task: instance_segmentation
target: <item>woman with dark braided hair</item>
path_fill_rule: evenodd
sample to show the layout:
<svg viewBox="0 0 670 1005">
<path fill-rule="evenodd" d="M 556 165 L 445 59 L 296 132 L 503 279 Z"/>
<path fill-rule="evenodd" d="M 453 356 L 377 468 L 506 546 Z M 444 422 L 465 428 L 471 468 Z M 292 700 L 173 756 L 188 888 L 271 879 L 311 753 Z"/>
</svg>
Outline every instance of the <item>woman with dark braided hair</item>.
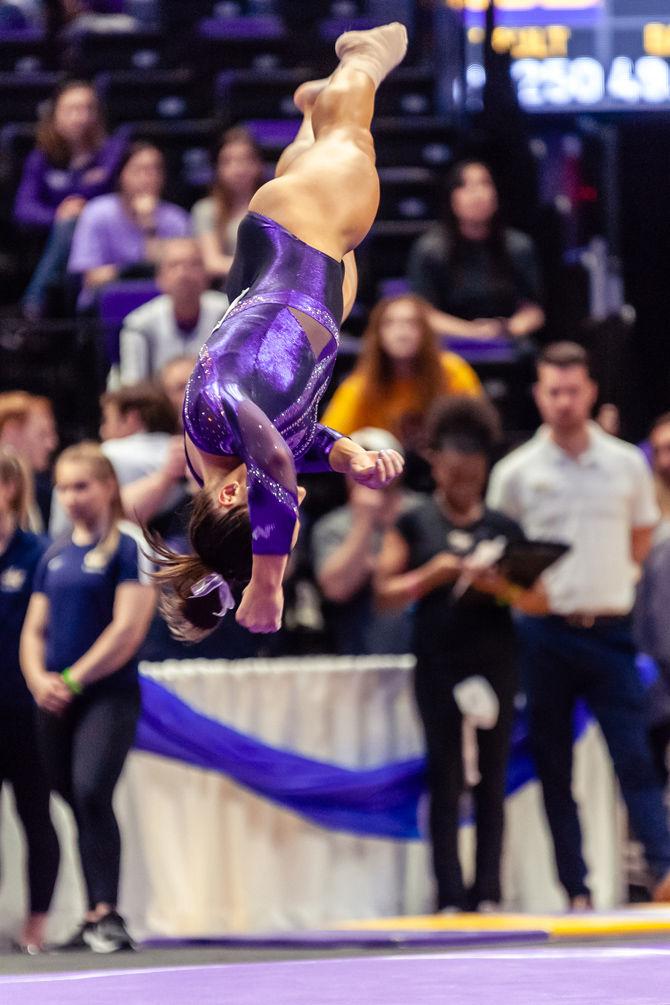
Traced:
<svg viewBox="0 0 670 1005">
<path fill-rule="evenodd" d="M 326 388 L 335 361 L 340 323 L 352 306 L 356 287 L 353 251 L 371 228 L 379 202 L 379 185 L 370 130 L 376 87 L 406 54 L 407 38 L 404 26 L 396 23 L 366 31 L 344 33 L 335 44 L 340 63 L 329 79 L 304 83 L 295 93 L 295 103 L 305 116 L 295 141 L 280 157 L 275 178 L 257 190 L 238 232 L 238 243 L 226 290 L 232 305 L 202 351 L 187 387 L 184 408 L 185 447 L 188 463 L 202 488 L 193 508 L 189 537 L 195 555 L 180 555 L 154 540 L 160 569 L 155 576 L 164 590 L 163 611 L 174 635 L 194 641 L 211 631 L 243 590 L 235 618 L 251 632 L 274 632 L 280 627 L 283 605 L 282 578 L 298 532 L 299 494 L 295 472 L 336 470 L 371 488 L 384 488 L 402 471 L 402 458 L 393 451 L 369 452 L 316 422 L 318 403 Z"/>
</svg>

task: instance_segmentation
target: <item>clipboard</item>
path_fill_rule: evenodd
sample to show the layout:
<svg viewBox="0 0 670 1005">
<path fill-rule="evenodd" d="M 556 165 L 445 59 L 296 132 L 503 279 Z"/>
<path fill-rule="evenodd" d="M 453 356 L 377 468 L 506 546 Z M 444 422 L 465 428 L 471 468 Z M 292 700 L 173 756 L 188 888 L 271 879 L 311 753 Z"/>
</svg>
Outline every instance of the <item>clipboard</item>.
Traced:
<svg viewBox="0 0 670 1005">
<path fill-rule="evenodd" d="M 564 542 L 536 540 L 526 540 L 515 542 L 509 542 L 503 555 L 497 565 L 498 571 L 513 583 L 525 589 L 531 588 L 538 578 L 550 567 L 566 555 L 570 549 L 569 545 Z"/>
</svg>

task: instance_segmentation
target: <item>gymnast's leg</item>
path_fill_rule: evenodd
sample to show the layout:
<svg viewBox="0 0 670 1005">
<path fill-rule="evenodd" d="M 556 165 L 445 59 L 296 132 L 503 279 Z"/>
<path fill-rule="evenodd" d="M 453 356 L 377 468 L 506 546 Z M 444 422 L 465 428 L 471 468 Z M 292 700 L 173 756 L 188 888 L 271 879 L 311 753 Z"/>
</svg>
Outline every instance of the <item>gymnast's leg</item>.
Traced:
<svg viewBox="0 0 670 1005">
<path fill-rule="evenodd" d="M 341 62 L 333 75 L 325 82 L 312 82 L 305 86 L 318 94 L 310 113 L 315 142 L 311 143 L 308 126 L 304 123 L 296 140 L 280 159 L 277 177 L 263 186 L 252 199 L 250 209 L 271 218 L 310 245 L 339 260 L 360 243 L 372 225 L 379 203 L 379 183 L 375 166 L 375 151 L 370 131 L 376 87 L 381 80 L 403 57 L 406 46 L 406 34 L 403 25 L 392 24 L 366 32 L 351 32 L 341 36 L 335 47 Z M 301 88 L 295 98 L 300 101 Z"/>
<path fill-rule="evenodd" d="M 303 117 L 299 130 L 291 144 L 283 150 L 275 169 L 275 179 L 285 174 L 294 161 L 314 145 L 315 139 L 312 123 L 313 108 L 319 94 L 326 85 L 325 81 L 309 81 L 298 88 L 294 96 L 295 103 L 302 113 Z M 343 286 L 343 310 L 342 323 L 348 316 L 355 301 L 358 283 L 358 277 L 354 251 L 346 252 L 343 258 L 344 269 Z"/>
</svg>

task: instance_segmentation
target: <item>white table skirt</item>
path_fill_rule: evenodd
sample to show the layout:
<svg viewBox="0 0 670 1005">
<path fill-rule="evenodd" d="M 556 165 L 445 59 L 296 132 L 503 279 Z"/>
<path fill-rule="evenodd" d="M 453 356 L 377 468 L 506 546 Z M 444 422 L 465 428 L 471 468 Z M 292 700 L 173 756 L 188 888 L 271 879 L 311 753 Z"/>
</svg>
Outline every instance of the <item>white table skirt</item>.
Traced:
<svg viewBox="0 0 670 1005">
<path fill-rule="evenodd" d="M 322 829 L 234 785 L 226 777 L 147 754 L 132 753 L 116 793 L 116 805 L 124 839 L 120 904 L 136 935 L 188 936 L 326 927 L 347 919 L 429 912 L 434 895 L 425 843 L 365 839 Z M 269 743 L 350 767 L 365 767 L 411 756 L 421 751 L 421 737 L 412 699 L 410 657 L 330 658 L 172 662 L 145 666 L 142 670 L 172 689 L 193 707 Z M 580 803 L 592 886 L 598 906 L 607 908 L 621 900 L 620 810 L 610 762 L 598 729 L 592 727 L 576 747 L 575 792 Z M 556 878 L 538 786 L 532 783 L 508 800 L 503 882 L 506 907 L 526 911 L 560 910 L 564 903 Z M 3 867 L 0 891 L 0 934 L 16 931 L 24 906 L 23 845 L 8 791 L 4 795 L 0 841 Z M 54 815 L 64 855 L 50 923 L 51 937 L 61 937 L 81 916 L 83 900 L 69 811 L 54 798 Z M 467 875 L 472 863 L 472 834 L 464 827 L 461 849 Z"/>
</svg>

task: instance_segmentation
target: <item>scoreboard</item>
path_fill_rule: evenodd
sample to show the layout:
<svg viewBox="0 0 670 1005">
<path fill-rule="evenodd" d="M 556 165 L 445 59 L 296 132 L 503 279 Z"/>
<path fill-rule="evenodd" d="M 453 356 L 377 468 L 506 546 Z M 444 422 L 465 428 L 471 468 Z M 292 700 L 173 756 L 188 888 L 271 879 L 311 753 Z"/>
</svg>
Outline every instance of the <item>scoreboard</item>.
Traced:
<svg viewBox="0 0 670 1005">
<path fill-rule="evenodd" d="M 497 52 L 508 53 L 511 59 L 511 72 L 521 106 L 530 111 L 601 111 L 670 109 L 670 0 L 444 0 L 447 7 L 461 13 L 466 37 L 465 54 L 466 103 L 476 108 L 484 81 L 483 50 L 485 12 L 491 2 L 494 6 L 495 24 L 491 43 Z"/>
</svg>

